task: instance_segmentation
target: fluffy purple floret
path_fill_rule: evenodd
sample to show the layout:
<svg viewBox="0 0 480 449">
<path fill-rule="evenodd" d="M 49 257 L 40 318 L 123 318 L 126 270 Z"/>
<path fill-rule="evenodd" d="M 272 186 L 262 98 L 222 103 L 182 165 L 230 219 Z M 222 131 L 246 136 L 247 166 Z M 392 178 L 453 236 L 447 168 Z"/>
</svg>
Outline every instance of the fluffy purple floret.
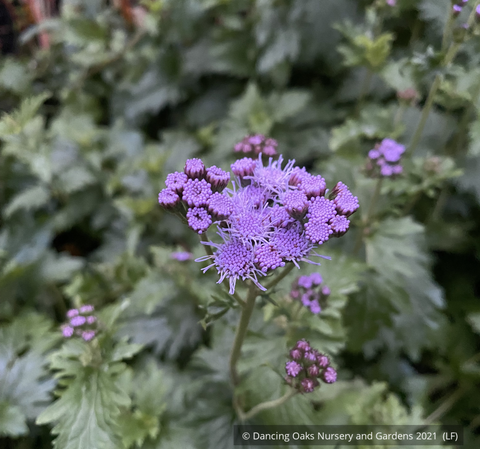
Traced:
<svg viewBox="0 0 480 449">
<path fill-rule="evenodd" d="M 180 198 L 177 193 L 176 193 L 168 188 L 166 188 L 161 191 L 158 195 L 158 201 L 161 206 L 166 209 L 174 209 L 180 202 Z"/>
<path fill-rule="evenodd" d="M 309 351 L 311 348 L 308 341 L 304 340 L 299 340 L 296 345 L 296 349 L 299 349 L 305 351 Z"/>
<path fill-rule="evenodd" d="M 298 189 L 305 193 L 308 198 L 309 199 L 313 197 L 317 197 L 321 196 L 325 193 L 326 189 L 326 183 L 324 178 L 318 175 L 319 176 L 308 175 L 310 176 L 305 177 L 299 185 Z"/>
<path fill-rule="evenodd" d="M 86 319 L 87 324 L 92 324 L 96 322 L 97 320 L 97 318 L 95 316 L 91 315 L 89 316 L 87 316 Z"/>
<path fill-rule="evenodd" d="M 311 199 L 308 211 L 307 216 L 310 220 L 316 220 L 317 223 L 327 223 L 337 214 L 335 205 L 334 201 L 332 201 L 324 197 L 317 197 Z"/>
<path fill-rule="evenodd" d="M 276 149 L 278 144 L 276 140 L 271 138 L 267 138 L 259 133 L 255 135 L 247 136 L 240 142 L 234 146 L 234 152 L 253 153 L 257 155 L 261 153 L 267 156 L 273 156 L 277 154 Z"/>
<path fill-rule="evenodd" d="M 269 230 L 265 223 L 264 216 L 259 212 L 254 210 L 252 211 L 247 211 L 230 217 L 230 221 L 231 225 L 230 234 L 244 243 L 253 242 L 266 242 L 269 235 Z"/>
<path fill-rule="evenodd" d="M 70 326 L 66 325 L 65 325 L 63 326 L 62 327 L 62 335 L 66 338 L 71 338 L 74 332 L 74 328 Z"/>
<path fill-rule="evenodd" d="M 254 184 L 267 190 L 272 193 L 279 194 L 288 190 L 289 186 L 289 181 L 293 167 L 294 161 L 289 161 L 282 169 L 283 158 L 281 155 L 277 161 L 275 161 L 271 158 L 269 158 L 268 166 L 264 166 L 261 158 L 259 155 L 258 163 L 252 176 L 247 178 L 251 179 Z"/>
<path fill-rule="evenodd" d="M 231 165 L 231 169 L 235 176 L 241 179 L 245 178 L 247 176 L 252 176 L 257 165 L 257 161 L 247 157 L 238 160 Z"/>
<path fill-rule="evenodd" d="M 70 321 L 71 326 L 78 327 L 76 326 L 81 326 L 86 323 L 86 319 L 84 316 L 80 316 L 80 315 L 72 318 Z"/>
<path fill-rule="evenodd" d="M 329 296 L 331 293 L 331 291 L 329 287 L 328 286 L 324 286 L 324 288 L 323 286 L 321 292 L 323 296 Z"/>
<path fill-rule="evenodd" d="M 309 205 L 308 199 L 305 193 L 299 190 L 295 190 L 287 193 L 284 197 L 283 201 L 285 210 L 287 211 L 289 215 L 296 219 L 300 219 L 304 216 L 308 209 Z"/>
<path fill-rule="evenodd" d="M 325 382 L 330 384 L 336 382 L 337 378 L 337 373 L 335 369 L 331 367 L 327 367 L 324 371 L 323 370 L 322 377 Z"/>
<path fill-rule="evenodd" d="M 306 307 L 310 306 L 310 305 L 312 301 L 311 296 L 312 298 L 311 292 L 307 292 L 307 293 L 302 294 L 301 300 L 302 304 Z"/>
<path fill-rule="evenodd" d="M 392 173 L 395 175 L 401 174 L 403 171 L 403 167 L 400 165 L 396 165 L 392 166 Z"/>
<path fill-rule="evenodd" d="M 188 225 L 191 229 L 199 234 L 201 234 L 207 230 L 212 223 L 212 219 L 207 210 L 203 207 L 194 207 L 188 209 L 186 216 Z"/>
<path fill-rule="evenodd" d="M 282 258 L 287 261 L 291 261 L 297 264 L 297 262 L 305 258 L 309 253 L 312 248 L 312 246 L 302 231 L 300 226 L 291 226 L 293 227 L 277 229 L 272 236 L 271 241 Z"/>
<path fill-rule="evenodd" d="M 328 357 L 326 355 L 322 354 L 317 354 L 317 364 L 322 368 L 328 367 L 330 363 L 330 361 Z"/>
<path fill-rule="evenodd" d="M 273 227 L 280 228 L 285 228 L 294 221 L 292 218 L 284 207 L 279 205 L 275 205 L 275 206 L 271 208 L 268 218 L 270 223 Z"/>
<path fill-rule="evenodd" d="M 91 305 L 84 305 L 79 308 L 80 313 L 90 313 L 94 311 L 94 307 Z"/>
<path fill-rule="evenodd" d="M 310 176 L 307 172 L 304 166 L 303 168 L 298 167 L 294 167 L 290 175 L 288 183 L 291 186 L 297 186 L 301 184 L 304 179 L 306 179 Z"/>
<path fill-rule="evenodd" d="M 188 178 L 193 179 L 200 179 L 204 178 L 206 173 L 206 169 L 204 163 L 200 159 L 196 158 L 186 160 L 184 171 Z"/>
<path fill-rule="evenodd" d="M 286 362 L 286 370 L 287 374 L 291 377 L 296 377 L 302 370 L 302 366 L 298 363 L 295 361 L 290 361 Z"/>
<path fill-rule="evenodd" d="M 310 276 L 304 275 L 302 276 L 300 276 L 298 280 L 298 286 L 304 288 L 304 289 L 308 289 L 312 288 L 313 284 L 313 280 Z"/>
<path fill-rule="evenodd" d="M 183 251 L 179 251 L 181 252 L 172 252 L 169 257 L 178 261 L 183 262 L 191 259 L 192 258 L 192 254 L 189 252 Z"/>
<path fill-rule="evenodd" d="M 275 269 L 281 267 L 286 266 L 279 254 L 271 245 L 266 244 L 255 247 L 255 251 L 254 262 L 263 272 L 267 272 Z"/>
<path fill-rule="evenodd" d="M 72 318 L 78 315 L 79 313 L 80 312 L 76 309 L 71 309 L 67 312 L 66 316 L 69 318 Z"/>
<path fill-rule="evenodd" d="M 188 179 L 187 175 L 184 173 L 179 172 L 176 172 L 168 174 L 165 182 L 166 186 L 171 190 L 176 192 L 177 193 L 182 193 L 184 187 Z"/>
<path fill-rule="evenodd" d="M 215 192 L 219 192 L 223 190 L 228 184 L 230 180 L 230 173 L 223 170 L 215 166 L 211 166 L 213 167 L 207 168 L 206 179 L 211 185 L 211 189 Z"/>
<path fill-rule="evenodd" d="M 369 151 L 368 156 L 370 159 L 375 160 L 379 158 L 380 156 L 380 152 L 378 150 L 374 149 L 373 149 Z"/>
<path fill-rule="evenodd" d="M 320 370 L 318 366 L 316 365 L 311 365 L 307 370 L 308 376 L 314 378 L 318 377 L 320 373 Z"/>
<path fill-rule="evenodd" d="M 393 174 L 393 170 L 391 165 L 386 164 L 381 167 L 380 172 L 382 176 L 387 177 L 391 176 Z"/>
<path fill-rule="evenodd" d="M 334 201 L 338 214 L 348 217 L 356 211 L 359 207 L 358 198 L 350 193 L 350 191 L 346 190 L 337 195 Z"/>
<path fill-rule="evenodd" d="M 311 279 L 313 284 L 315 285 L 319 285 L 321 284 L 323 280 L 321 274 L 319 273 L 313 273 L 310 275 L 310 279 Z"/>
<path fill-rule="evenodd" d="M 306 393 L 308 393 L 313 392 L 315 388 L 318 384 L 318 381 L 308 378 L 304 378 L 301 382 L 302 391 Z"/>
<path fill-rule="evenodd" d="M 382 140 L 377 150 L 382 154 L 386 161 L 391 163 L 393 162 L 397 162 L 400 160 L 401 156 L 405 151 L 405 146 L 399 143 L 392 139 L 386 139 Z"/>
<path fill-rule="evenodd" d="M 333 233 L 330 225 L 325 223 L 323 219 L 312 218 L 305 225 L 305 234 L 308 240 L 313 243 L 321 245 L 328 240 Z"/>
<path fill-rule="evenodd" d="M 344 215 L 337 215 L 331 220 L 330 221 L 330 225 L 334 235 L 338 237 L 342 236 L 343 235 L 348 231 L 350 222 Z"/>
<path fill-rule="evenodd" d="M 299 360 L 303 358 L 303 353 L 301 350 L 297 349 L 292 349 L 290 352 L 290 357 L 294 360 Z"/>
<path fill-rule="evenodd" d="M 462 6 L 456 4 L 454 5 L 453 6 L 453 14 L 454 16 L 458 16 L 462 10 L 463 9 Z"/>
<path fill-rule="evenodd" d="M 85 341 L 89 341 L 93 339 L 95 336 L 95 331 L 89 330 L 82 332 L 82 337 Z"/>
<path fill-rule="evenodd" d="M 317 360 L 317 356 L 315 351 L 313 350 L 309 350 L 311 351 L 306 351 L 304 357 L 305 360 L 310 362 L 315 363 Z"/>
<path fill-rule="evenodd" d="M 208 203 L 208 209 L 211 214 L 215 220 L 224 220 L 230 217 L 233 212 L 233 202 L 230 197 L 220 193 L 216 192 L 209 198 Z"/>
<path fill-rule="evenodd" d="M 313 300 L 310 304 L 309 306 L 310 310 L 313 314 L 319 314 L 321 311 L 321 307 L 318 301 L 319 300 Z"/>
<path fill-rule="evenodd" d="M 196 207 L 205 206 L 208 204 L 208 201 L 212 194 L 211 185 L 205 180 L 194 179 L 194 180 L 189 179 L 184 188 L 182 199 L 191 207 L 194 206 Z"/>
</svg>

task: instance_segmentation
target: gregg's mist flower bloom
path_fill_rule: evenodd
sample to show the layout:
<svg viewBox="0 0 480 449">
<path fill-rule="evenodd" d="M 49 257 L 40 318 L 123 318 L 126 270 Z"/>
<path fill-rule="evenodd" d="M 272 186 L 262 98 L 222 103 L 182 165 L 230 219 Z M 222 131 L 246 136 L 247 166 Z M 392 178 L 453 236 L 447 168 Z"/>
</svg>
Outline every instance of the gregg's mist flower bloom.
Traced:
<svg viewBox="0 0 480 449">
<path fill-rule="evenodd" d="M 368 161 L 366 165 L 366 172 L 372 177 L 389 177 L 401 174 L 403 170 L 403 168 L 400 163 L 401 156 L 405 151 L 405 146 L 392 139 L 384 139 L 381 143 L 376 145 L 374 149 L 370 150 L 368 154 Z"/>
<path fill-rule="evenodd" d="M 93 339 L 98 331 L 97 317 L 92 314 L 94 311 L 94 306 L 90 305 L 84 305 L 77 309 L 72 309 L 67 312 L 66 316 L 68 321 L 64 324 L 61 327 L 63 337 L 68 338 L 75 336 L 81 337 L 84 341 L 89 341 Z"/>
<path fill-rule="evenodd" d="M 299 268 L 300 261 L 320 265 L 311 259 L 321 256 L 314 250 L 333 237 L 340 237 L 348 231 L 350 222 L 347 218 L 359 208 L 358 200 L 343 183 L 339 182 L 327 198 L 327 188 L 325 179 L 318 175 L 312 175 L 304 168 L 296 167 L 294 159 L 285 163 L 281 154 L 276 161 L 271 156 L 266 163 L 261 157 L 272 154 L 268 147 L 276 148 L 276 141 L 257 135 L 243 139 L 237 146 L 237 152 L 259 154 L 256 159 L 245 157 L 231 164 L 231 174 L 216 166 L 206 167 L 200 159 L 188 159 L 183 173 L 178 172 L 167 175 L 166 187 L 159 195 L 159 203 L 165 209 L 183 215 L 190 228 L 198 234 L 204 234 L 212 224 L 216 223 L 218 239 L 214 242 L 207 241 L 201 242 L 212 247 L 213 254 L 200 258 L 196 261 L 210 261 L 204 272 L 214 267 L 219 274 L 219 283 L 228 278 L 231 294 L 235 291 L 236 281 L 249 279 L 261 289 L 260 278 L 277 269 L 292 263 Z M 312 313 L 319 313 L 322 305 L 311 299 Z"/>
<path fill-rule="evenodd" d="M 321 286 L 323 280 L 320 273 L 313 273 L 308 276 L 304 275 L 299 277 L 294 281 L 290 295 L 292 299 L 299 301 L 314 314 L 319 314 L 326 305 L 328 297 L 331 293 L 329 288 L 325 285 Z"/>
<path fill-rule="evenodd" d="M 234 152 L 240 152 L 245 153 L 252 156 L 257 156 L 261 153 L 266 156 L 273 156 L 277 155 L 276 149 L 278 145 L 277 141 L 271 138 L 267 138 L 260 134 L 253 135 L 247 136 L 240 142 L 234 146 Z"/>
<path fill-rule="evenodd" d="M 285 367 L 287 375 L 285 381 L 292 387 L 303 393 L 309 393 L 314 391 L 320 384 L 319 379 L 326 383 L 334 383 L 337 378 L 337 373 L 335 369 L 331 367 L 329 358 L 315 349 L 311 348 L 308 342 L 301 339 L 289 353 L 289 361 L 287 361 Z"/>
</svg>

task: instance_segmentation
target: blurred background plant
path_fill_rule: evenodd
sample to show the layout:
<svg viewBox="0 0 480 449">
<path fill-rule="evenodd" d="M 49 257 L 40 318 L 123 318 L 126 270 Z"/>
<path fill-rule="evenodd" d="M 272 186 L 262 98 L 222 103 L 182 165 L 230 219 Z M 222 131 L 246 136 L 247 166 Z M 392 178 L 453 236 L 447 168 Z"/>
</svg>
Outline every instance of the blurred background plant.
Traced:
<svg viewBox="0 0 480 449">
<path fill-rule="evenodd" d="M 352 229 L 343 239 L 326 244 L 322 253 L 333 257 L 317 269 L 302 268 L 302 275 L 318 271 L 329 288 L 328 306 L 320 314 L 300 313 L 292 319 L 290 288 L 298 273 L 291 273 L 272 295 L 260 300 L 245 342 L 239 371 L 249 374 L 242 385 L 248 405 L 278 397 L 288 351 L 296 339 L 307 338 L 314 347 L 330 355 L 340 376 L 337 382 L 254 416 L 254 424 L 331 424 L 456 423 L 465 426 L 466 448 L 480 445 L 480 276 L 480 102 L 478 2 L 441 0 L 196 0 L 94 1 L 0 1 L 0 107 L 5 113 L 0 123 L 0 446 L 7 449 L 56 448 L 231 448 L 231 425 L 236 422 L 228 376 L 228 354 L 240 310 L 231 297 L 217 290 L 215 273 L 202 274 L 193 258 L 203 254 L 195 234 L 156 204 L 167 173 L 182 169 L 186 158 L 195 156 L 225 169 L 238 157 L 233 147 L 248 134 L 260 133 L 278 140 L 278 152 L 326 178 L 329 186 L 341 180 L 359 197 L 361 208 L 352 218 Z M 405 145 L 400 176 L 373 177 L 367 168 L 369 152 L 385 138 Z M 61 337 L 67 310 L 93 304 L 103 331 L 89 342 Z M 192 258 L 172 257 L 175 252 L 191 252 Z"/>
</svg>

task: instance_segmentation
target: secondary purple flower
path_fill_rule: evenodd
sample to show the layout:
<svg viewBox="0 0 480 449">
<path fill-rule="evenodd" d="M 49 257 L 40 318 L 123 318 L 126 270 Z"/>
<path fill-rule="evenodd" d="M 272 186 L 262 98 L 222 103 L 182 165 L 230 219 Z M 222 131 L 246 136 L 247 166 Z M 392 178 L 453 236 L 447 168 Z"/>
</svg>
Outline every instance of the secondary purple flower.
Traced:
<svg viewBox="0 0 480 449">
<path fill-rule="evenodd" d="M 309 351 L 311 348 L 308 341 L 304 340 L 299 340 L 301 341 L 297 341 L 296 348 L 300 350 L 307 351 Z"/>
<path fill-rule="evenodd" d="M 234 150 L 236 152 L 250 153 L 253 154 L 258 155 L 261 153 L 267 156 L 273 156 L 277 154 L 276 149 L 278 144 L 276 140 L 271 138 L 267 138 L 259 133 L 255 135 L 247 136 L 240 142 L 235 145 Z"/>
<path fill-rule="evenodd" d="M 324 286 L 324 288 L 323 286 L 321 292 L 323 296 L 329 296 L 331 293 L 331 291 L 329 287 L 328 286 Z"/>
<path fill-rule="evenodd" d="M 313 314 L 319 314 L 321 311 L 322 310 L 320 305 L 318 301 L 319 300 L 313 300 L 310 304 L 309 306 L 310 310 Z"/>
<path fill-rule="evenodd" d="M 170 255 L 171 258 L 176 260 L 182 262 L 189 260 L 192 258 L 192 254 L 190 252 L 182 251 L 180 252 L 172 252 Z"/>
<path fill-rule="evenodd" d="M 87 330 L 87 331 L 82 332 L 82 337 L 85 341 L 89 341 L 93 339 L 95 336 L 95 331 L 91 330 Z"/>
<path fill-rule="evenodd" d="M 179 172 L 176 172 L 168 174 L 166 179 L 165 184 L 169 189 L 179 194 L 182 193 L 184 187 L 188 179 L 187 175 L 184 173 Z"/>
<path fill-rule="evenodd" d="M 313 263 L 306 259 L 312 248 L 312 244 L 307 239 L 300 226 L 291 226 L 293 227 L 277 229 L 271 238 L 273 245 L 285 261 L 292 261 L 298 268 L 298 262 L 303 261 Z"/>
<path fill-rule="evenodd" d="M 393 171 L 392 166 L 386 164 L 381 167 L 380 172 L 382 176 L 387 177 L 391 176 L 393 173 Z"/>
<path fill-rule="evenodd" d="M 188 210 L 186 216 L 189 227 L 193 230 L 199 234 L 201 234 L 207 230 L 212 223 L 212 220 L 207 210 L 203 207 L 193 207 Z"/>
<path fill-rule="evenodd" d="M 321 273 L 313 273 L 310 275 L 310 279 L 312 280 L 313 285 L 319 285 L 321 284 L 323 280 L 321 275 L 319 274 Z"/>
<path fill-rule="evenodd" d="M 455 4 L 454 4 L 452 8 L 452 14 L 455 18 L 456 17 L 460 14 L 462 10 L 462 6 Z"/>
<path fill-rule="evenodd" d="M 208 211 L 211 213 L 214 220 L 224 220 L 230 217 L 233 212 L 233 202 L 230 197 L 221 193 L 216 192 L 209 198 L 208 203 Z"/>
<path fill-rule="evenodd" d="M 317 197 L 312 199 L 308 209 L 307 218 L 316 220 L 321 223 L 327 223 L 337 214 L 335 202 L 328 199 L 324 197 Z"/>
<path fill-rule="evenodd" d="M 315 380 L 317 379 L 305 378 L 301 381 L 301 383 L 302 391 L 306 393 L 313 392 L 316 386 L 318 386 L 319 382 Z"/>
<path fill-rule="evenodd" d="M 308 291 L 301 296 L 301 301 L 302 303 L 305 307 L 309 307 L 312 301 L 312 291 Z"/>
<path fill-rule="evenodd" d="M 230 180 L 230 173 L 226 172 L 220 168 L 216 167 L 217 166 L 213 166 L 207 169 L 206 179 L 211 185 L 212 190 L 215 192 L 221 192 L 228 184 Z"/>
<path fill-rule="evenodd" d="M 206 173 L 206 169 L 204 163 L 200 159 L 196 158 L 192 158 L 187 160 L 185 164 L 184 171 L 188 178 L 193 179 L 200 179 L 204 178 Z"/>
<path fill-rule="evenodd" d="M 290 161 L 282 168 L 283 158 L 280 154 L 279 160 L 273 161 L 273 158 L 269 158 L 268 166 L 264 166 L 260 155 L 255 169 L 253 175 L 246 179 L 251 179 L 254 184 L 267 190 L 275 194 L 279 194 L 285 192 L 289 189 L 289 180 L 293 169 L 294 161 Z"/>
<path fill-rule="evenodd" d="M 283 201 L 285 209 L 288 213 L 288 214 L 294 218 L 299 219 L 303 218 L 309 207 L 309 203 L 306 194 L 301 191 L 297 190 L 288 192 L 284 197 Z"/>
<path fill-rule="evenodd" d="M 392 173 L 395 175 L 401 174 L 403 171 L 403 167 L 400 165 L 396 165 L 392 166 Z"/>
<path fill-rule="evenodd" d="M 180 198 L 177 193 L 176 193 L 168 188 L 166 188 L 161 191 L 158 195 L 158 201 L 160 205 L 164 208 L 168 210 L 171 210 L 175 208 L 180 202 Z"/>
<path fill-rule="evenodd" d="M 354 213 L 359 207 L 358 197 L 352 195 L 348 189 L 345 191 L 343 191 L 338 194 L 333 201 L 334 201 L 337 212 L 341 215 L 348 217 Z"/>
<path fill-rule="evenodd" d="M 82 313 L 90 313 L 94 311 L 94 307 L 91 305 L 84 305 L 80 307 L 79 312 Z"/>
<path fill-rule="evenodd" d="M 319 376 L 320 372 L 320 370 L 318 366 L 316 365 L 310 365 L 307 370 L 309 377 L 315 378 Z"/>
<path fill-rule="evenodd" d="M 297 349 L 292 349 L 290 352 L 290 357 L 294 360 L 299 360 L 303 357 L 303 353 L 301 350 Z"/>
<path fill-rule="evenodd" d="M 322 378 L 324 381 L 325 382 L 330 384 L 335 382 L 337 379 L 337 373 L 335 369 L 331 367 L 327 367 L 323 372 L 322 374 Z"/>
<path fill-rule="evenodd" d="M 86 320 L 87 319 L 83 316 L 79 316 L 81 315 L 74 317 L 70 320 L 70 324 L 75 327 L 85 324 Z"/>
<path fill-rule="evenodd" d="M 257 266 L 264 272 L 270 271 L 276 269 L 276 268 L 285 266 L 285 263 L 282 259 L 277 251 L 270 244 L 266 244 L 255 247 L 255 252 L 254 261 Z"/>
<path fill-rule="evenodd" d="M 295 361 L 290 361 L 286 363 L 286 370 L 287 374 L 291 377 L 297 377 L 297 376 L 302 370 L 302 366 L 298 363 Z"/>
<path fill-rule="evenodd" d="M 374 149 L 373 149 L 369 151 L 368 156 L 370 159 L 374 160 L 379 158 L 380 156 L 380 152 L 378 150 Z"/>
<path fill-rule="evenodd" d="M 242 180 L 247 176 L 252 176 L 257 165 L 257 161 L 247 157 L 238 160 L 231 165 L 231 169 L 235 176 L 236 176 Z"/>
<path fill-rule="evenodd" d="M 79 311 L 76 309 L 71 309 L 66 313 L 68 314 L 66 314 L 68 318 L 72 318 L 78 315 L 79 315 Z"/>
<path fill-rule="evenodd" d="M 92 324 L 96 322 L 97 320 L 97 318 L 95 316 L 91 315 L 92 316 L 87 316 L 86 319 L 87 324 Z"/>
<path fill-rule="evenodd" d="M 405 151 L 405 146 L 399 143 L 392 139 L 384 139 L 380 144 L 378 150 L 384 157 L 387 162 L 397 162 L 400 160 L 401 156 Z"/>
<path fill-rule="evenodd" d="M 297 282 L 299 287 L 302 287 L 308 290 L 309 289 L 313 286 L 313 279 L 309 276 L 303 275 L 305 276 L 300 276 Z"/>
<path fill-rule="evenodd" d="M 330 225 L 326 223 L 322 220 L 317 218 L 313 218 L 308 221 L 305 225 L 305 234 L 308 240 L 315 244 L 319 244 L 320 245 L 327 241 L 333 233 Z"/>
<path fill-rule="evenodd" d="M 195 207 L 206 206 L 208 203 L 208 201 L 212 194 L 211 185 L 205 180 L 193 179 L 195 180 L 189 179 L 187 183 L 185 184 L 182 198 L 190 207 L 195 206 Z"/>
<path fill-rule="evenodd" d="M 230 218 L 231 225 L 230 234 L 241 241 L 246 244 L 249 242 L 266 242 L 269 235 L 269 230 L 265 222 L 265 218 L 262 213 L 255 210 L 247 211 L 237 214 L 233 214 Z"/>
<path fill-rule="evenodd" d="M 396 4 L 396 0 L 386 0 L 387 5 L 392 6 L 390 7 L 394 7 Z"/>
<path fill-rule="evenodd" d="M 336 216 L 330 220 L 330 225 L 334 236 L 339 237 L 343 235 L 348 231 L 350 222 L 344 215 L 338 215 Z"/>
<path fill-rule="evenodd" d="M 305 360 L 309 362 L 315 363 L 317 359 L 317 356 L 314 350 L 309 350 L 311 351 L 306 351 L 304 355 Z"/>
<path fill-rule="evenodd" d="M 286 228 L 289 224 L 293 223 L 293 219 L 284 207 L 277 204 L 271 208 L 268 218 L 269 221 L 272 226 L 278 228 Z"/>
<path fill-rule="evenodd" d="M 66 325 L 62 326 L 62 333 L 65 338 L 69 338 L 73 335 L 74 331 L 74 328 L 70 326 Z"/>
<path fill-rule="evenodd" d="M 329 366 L 330 362 L 329 358 L 326 355 L 322 354 L 317 354 L 317 365 L 318 363 L 319 367 L 324 368 Z"/>
<path fill-rule="evenodd" d="M 308 178 L 310 176 L 307 172 L 304 166 L 303 168 L 298 167 L 294 167 L 290 175 L 288 183 L 291 186 L 298 186 L 303 180 Z"/>
<path fill-rule="evenodd" d="M 326 184 L 325 179 L 320 176 L 307 175 L 309 176 L 304 177 L 298 187 L 298 189 L 305 193 L 308 198 L 309 199 L 313 197 L 317 197 L 321 196 L 325 193 L 326 189 Z"/>
</svg>

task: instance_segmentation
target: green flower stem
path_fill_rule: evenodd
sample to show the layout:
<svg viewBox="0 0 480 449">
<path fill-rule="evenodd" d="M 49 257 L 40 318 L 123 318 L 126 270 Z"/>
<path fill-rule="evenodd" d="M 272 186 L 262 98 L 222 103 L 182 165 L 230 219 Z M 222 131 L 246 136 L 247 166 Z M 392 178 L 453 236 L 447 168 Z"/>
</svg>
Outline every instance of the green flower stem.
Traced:
<svg viewBox="0 0 480 449">
<path fill-rule="evenodd" d="M 404 114 L 406 110 L 407 105 L 405 102 L 401 102 L 398 107 L 394 117 L 393 126 L 394 124 L 394 129 L 398 128 L 403 118 Z"/>
<path fill-rule="evenodd" d="M 369 208 L 365 217 L 362 221 L 361 228 L 358 233 L 355 244 L 353 250 L 353 254 L 356 255 L 360 249 L 363 240 L 364 230 L 370 221 L 374 214 L 375 208 L 380 195 L 382 183 L 383 183 L 383 177 L 380 177 L 377 182 L 370 203 Z"/>
<path fill-rule="evenodd" d="M 281 397 L 275 400 L 267 401 L 259 404 L 254 407 L 249 411 L 245 413 L 243 412 L 239 417 L 241 421 L 245 421 L 250 419 L 262 411 L 270 409 L 275 408 L 281 405 L 297 394 L 298 394 L 298 390 L 291 389 Z"/>
<path fill-rule="evenodd" d="M 279 276 L 274 279 L 268 284 L 266 286 L 267 291 L 276 285 L 283 279 L 293 270 L 294 266 L 293 262 L 292 264 L 291 262 L 290 265 L 285 268 Z"/>
<path fill-rule="evenodd" d="M 411 155 L 413 154 L 419 142 L 421 137 L 427 120 L 434 101 L 435 96 L 443 78 L 442 74 L 437 74 L 433 82 L 426 100 L 424 107 L 423 107 L 420 120 L 409 147 L 407 153 Z M 451 63 L 458 51 L 460 44 L 456 43 L 451 45 L 446 55 L 442 65 L 447 66 Z"/>
<path fill-rule="evenodd" d="M 447 6 L 448 10 L 448 18 L 446 24 L 444 28 L 442 39 L 442 52 L 443 50 L 444 52 L 447 47 L 451 32 L 452 26 L 454 22 L 455 18 L 453 14 L 453 5 L 449 1 Z"/>
<path fill-rule="evenodd" d="M 236 331 L 234 341 L 231 352 L 229 364 L 230 375 L 233 385 L 235 386 L 239 385 L 239 377 L 236 366 L 241 353 L 241 350 L 251 317 L 253 312 L 258 291 L 257 287 L 253 283 L 250 284 L 245 305 L 242 309 L 240 319 Z"/>
</svg>

